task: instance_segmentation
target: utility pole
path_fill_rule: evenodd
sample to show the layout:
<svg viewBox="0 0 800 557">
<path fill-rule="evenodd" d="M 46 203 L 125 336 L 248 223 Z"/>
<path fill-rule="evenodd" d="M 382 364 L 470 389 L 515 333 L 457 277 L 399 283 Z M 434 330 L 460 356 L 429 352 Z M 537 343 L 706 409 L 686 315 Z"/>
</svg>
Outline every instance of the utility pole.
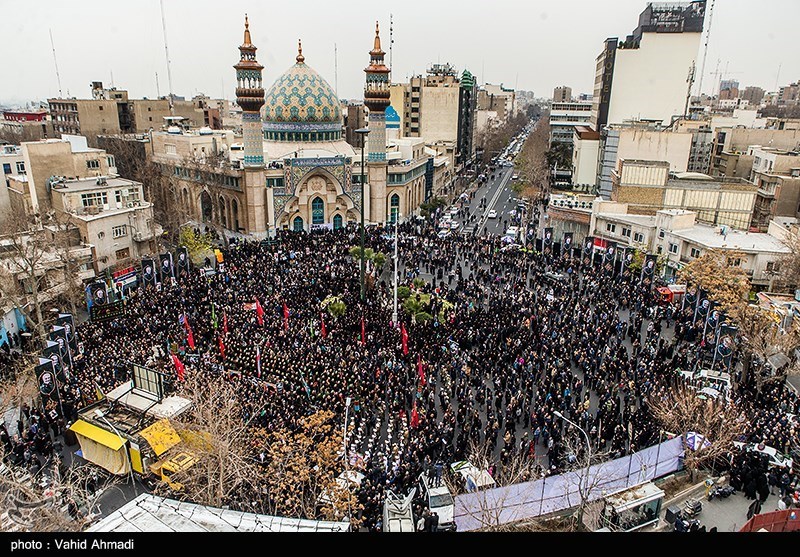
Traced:
<svg viewBox="0 0 800 557">
<path fill-rule="evenodd" d="M 167 35 L 164 10 L 164 5 L 163 0 L 160 0 L 160 4 L 162 24 L 163 33 L 168 77 L 169 97 L 169 101 L 170 115 L 174 115 L 173 90 L 171 75 L 170 59 L 168 50 Z"/>
<path fill-rule="evenodd" d="M 62 92 L 62 88 L 60 79 L 60 75 L 57 62 L 56 53 L 52 34 L 52 30 L 50 28 L 49 32 L 51 44 L 52 51 L 54 60 L 56 74 L 59 94 L 59 98 L 63 98 Z"/>
</svg>

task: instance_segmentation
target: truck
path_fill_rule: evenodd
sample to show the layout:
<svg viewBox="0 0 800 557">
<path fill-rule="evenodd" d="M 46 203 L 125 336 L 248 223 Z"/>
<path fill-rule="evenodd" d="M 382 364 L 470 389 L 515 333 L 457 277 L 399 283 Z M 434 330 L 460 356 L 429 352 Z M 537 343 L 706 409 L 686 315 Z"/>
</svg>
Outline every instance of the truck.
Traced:
<svg viewBox="0 0 800 557">
<path fill-rule="evenodd" d="M 412 488 L 411 492 L 405 496 L 396 494 L 391 490 L 387 490 L 385 494 L 383 512 L 383 532 L 415 532 L 415 527 L 412 506 L 412 502 L 416 492 L 416 488 Z"/>
</svg>

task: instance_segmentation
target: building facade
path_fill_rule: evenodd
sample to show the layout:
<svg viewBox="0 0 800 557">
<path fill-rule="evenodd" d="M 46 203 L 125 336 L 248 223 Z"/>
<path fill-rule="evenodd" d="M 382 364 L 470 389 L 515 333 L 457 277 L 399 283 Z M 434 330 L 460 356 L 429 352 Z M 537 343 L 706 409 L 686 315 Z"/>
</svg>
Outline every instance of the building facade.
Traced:
<svg viewBox="0 0 800 557">
<path fill-rule="evenodd" d="M 572 101 L 572 91 L 571 87 L 565 86 L 559 86 L 554 89 L 553 98 L 553 103 L 568 103 Z"/>
</svg>

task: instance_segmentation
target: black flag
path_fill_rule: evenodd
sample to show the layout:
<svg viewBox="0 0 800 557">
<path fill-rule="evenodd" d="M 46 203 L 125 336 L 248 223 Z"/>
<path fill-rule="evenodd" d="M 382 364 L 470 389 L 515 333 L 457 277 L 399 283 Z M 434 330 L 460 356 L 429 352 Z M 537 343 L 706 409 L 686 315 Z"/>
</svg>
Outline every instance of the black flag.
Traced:
<svg viewBox="0 0 800 557">
<path fill-rule="evenodd" d="M 142 282 L 144 286 L 150 285 L 155 286 L 158 282 L 158 275 L 154 260 L 149 258 L 144 258 L 141 260 L 142 278 Z"/>
<path fill-rule="evenodd" d="M 172 253 L 165 253 L 159 255 L 160 267 L 161 280 L 163 281 L 169 277 L 173 277 L 174 273 L 172 257 Z"/>
<path fill-rule="evenodd" d="M 77 353 L 77 339 L 74 322 L 73 314 L 59 314 L 56 320 L 56 325 L 63 327 L 65 331 L 66 337 L 70 347 L 70 349 L 73 353 Z"/>
<path fill-rule="evenodd" d="M 55 373 L 53 367 L 53 362 L 49 359 L 43 358 L 39 358 L 39 364 L 34 368 L 38 379 L 40 393 L 45 396 L 49 397 L 56 393 L 57 387 Z"/>
<path fill-rule="evenodd" d="M 543 229 L 542 251 L 545 256 L 548 256 L 552 254 L 553 244 L 553 227 L 547 227 Z"/>
<path fill-rule="evenodd" d="M 588 267 L 591 263 L 593 255 L 594 241 L 594 237 L 586 236 L 583 243 L 582 263 L 584 267 Z"/>
<path fill-rule="evenodd" d="M 616 242 L 607 242 L 606 252 L 605 252 L 603 260 L 603 268 L 606 275 L 610 276 L 614 276 L 615 258 L 616 258 L 617 246 Z"/>
<path fill-rule="evenodd" d="M 562 254 L 569 258 L 573 257 L 572 256 L 572 252 L 573 234 L 572 232 L 564 232 L 562 239 Z"/>
<path fill-rule="evenodd" d="M 657 259 L 657 255 L 653 254 L 646 254 L 641 273 L 640 282 L 644 287 L 648 289 L 652 287 L 655 276 Z"/>
<path fill-rule="evenodd" d="M 630 281 L 632 274 L 631 265 L 636 252 L 635 248 L 630 247 L 624 249 L 622 253 L 621 260 L 621 276 L 624 281 Z"/>
<path fill-rule="evenodd" d="M 181 246 L 177 248 L 175 256 L 176 261 L 175 265 L 177 274 L 180 277 L 184 276 L 188 276 L 190 272 L 190 262 L 188 250 L 185 246 Z"/>
<path fill-rule="evenodd" d="M 108 297 L 107 285 L 103 282 L 94 282 L 89 285 L 89 290 L 91 298 L 92 305 L 104 305 L 109 302 Z"/>
<path fill-rule="evenodd" d="M 46 346 L 42 352 L 43 357 L 52 361 L 54 372 L 59 375 L 63 375 L 63 369 L 62 358 L 60 351 L 59 343 L 51 340 L 45 341 Z"/>
</svg>

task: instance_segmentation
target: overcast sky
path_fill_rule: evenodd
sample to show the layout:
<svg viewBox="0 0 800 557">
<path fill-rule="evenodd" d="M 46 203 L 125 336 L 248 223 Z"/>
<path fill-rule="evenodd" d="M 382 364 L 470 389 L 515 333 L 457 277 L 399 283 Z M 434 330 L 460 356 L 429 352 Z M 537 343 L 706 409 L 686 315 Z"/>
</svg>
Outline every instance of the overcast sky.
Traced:
<svg viewBox="0 0 800 557">
<path fill-rule="evenodd" d="M 393 81 L 405 81 L 408 76 L 423 72 L 431 62 L 449 62 L 461 70 L 466 67 L 483 82 L 501 83 L 549 97 L 555 85 L 572 85 L 574 93 L 592 91 L 595 59 L 605 38 L 631 34 L 646 3 L 641 0 L 572 0 L 565 2 L 530 0 L 405 0 L 391 4 L 394 21 Z M 200 91 L 214 97 L 234 98 L 234 69 L 243 35 L 244 12 L 249 12 L 253 42 L 258 46 L 258 60 L 265 66 L 264 79 L 266 86 L 294 63 L 297 39 L 302 38 L 306 62 L 336 87 L 334 45 L 338 46 L 338 93 L 341 98 L 360 98 L 376 19 L 380 21 L 384 50 L 389 51 L 389 7 L 384 2 L 358 0 L 322 0 L 256 1 L 164 0 L 174 93 L 188 97 Z M 0 60 L 0 101 L 23 101 L 57 96 L 58 89 L 49 33 L 52 29 L 64 95 L 89 98 L 91 81 L 99 80 L 117 87 L 128 89 L 133 98 L 156 96 L 156 72 L 162 96 L 169 92 L 159 0 L 112 1 L 108 0 L 0 0 L 0 35 L 4 47 Z M 718 59 L 742 85 L 758 85 L 773 91 L 780 64 L 779 86 L 800 79 L 796 27 L 800 19 L 800 3 L 796 0 L 717 0 L 713 18 L 703 89 L 711 93 Z M 702 42 L 697 71 L 702 61 Z"/>
</svg>

